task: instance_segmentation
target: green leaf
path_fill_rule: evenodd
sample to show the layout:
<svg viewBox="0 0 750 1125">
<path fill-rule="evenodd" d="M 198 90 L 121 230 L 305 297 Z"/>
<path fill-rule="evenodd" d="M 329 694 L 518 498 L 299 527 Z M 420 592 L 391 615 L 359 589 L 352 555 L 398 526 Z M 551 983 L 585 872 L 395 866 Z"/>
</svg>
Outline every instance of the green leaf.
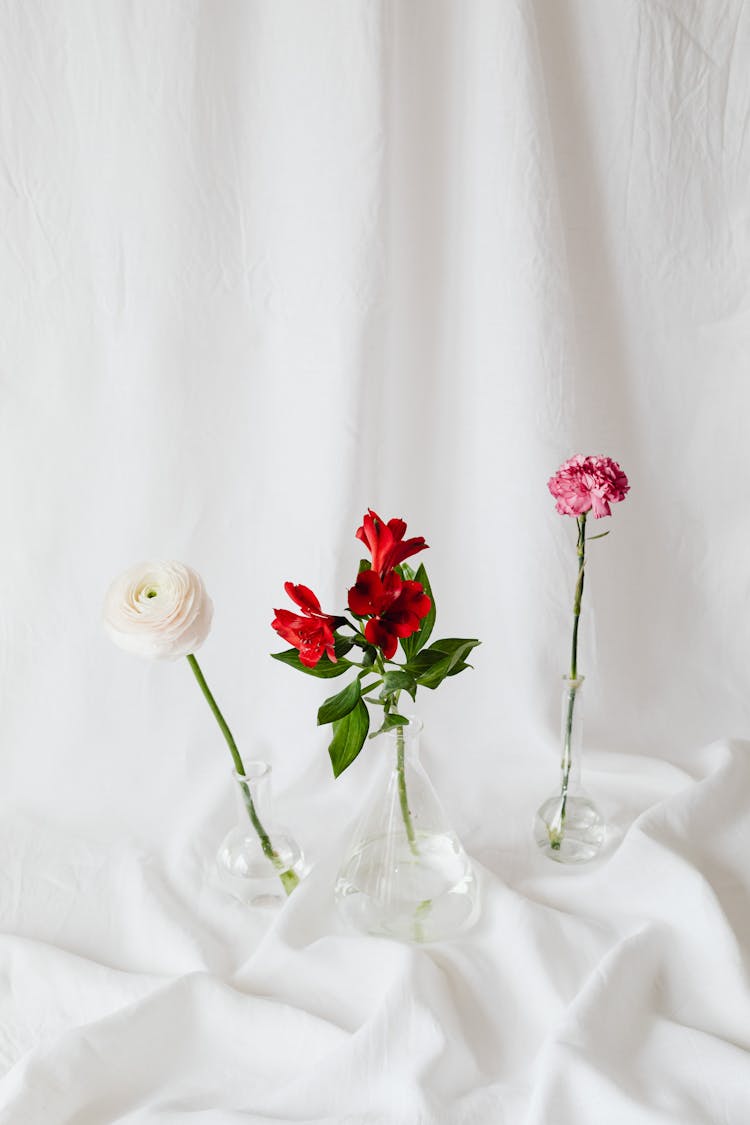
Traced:
<svg viewBox="0 0 750 1125">
<path fill-rule="evenodd" d="M 370 740 L 378 735 L 400 726 L 408 725 L 409 719 L 395 712 L 384 715 L 384 721 L 380 727 L 369 735 Z"/>
<path fill-rule="evenodd" d="M 415 579 L 415 571 L 410 565 L 405 562 L 399 564 L 394 568 L 404 581 L 410 581 Z"/>
<path fill-rule="evenodd" d="M 421 623 L 420 629 L 409 637 L 402 640 L 402 647 L 408 661 L 424 648 L 433 630 L 436 618 L 436 608 L 435 601 L 424 564 L 420 564 L 414 579 L 423 586 L 424 591 L 431 600 L 431 609 Z"/>
<path fill-rule="evenodd" d="M 273 658 L 280 661 L 297 670 L 316 677 L 324 679 L 333 678 L 343 674 L 353 665 L 345 659 L 341 659 L 336 663 L 332 663 L 324 653 L 316 667 L 307 667 L 299 660 L 299 652 L 295 647 L 282 652 L 270 654 Z"/>
<path fill-rule="evenodd" d="M 475 639 L 453 638 L 445 638 L 433 642 L 429 647 L 424 649 L 404 666 L 405 670 L 413 672 L 426 669 L 439 660 L 449 657 L 464 658 L 460 654 L 465 654 L 481 643 Z"/>
<path fill-rule="evenodd" d="M 356 758 L 361 751 L 369 729 L 369 714 L 365 703 L 360 699 L 350 713 L 333 723 L 333 737 L 328 749 L 335 777 L 340 776 Z"/>
<path fill-rule="evenodd" d="M 317 725 L 323 725 L 340 719 L 352 711 L 360 699 L 361 694 L 359 677 L 357 677 L 341 691 L 324 701 L 317 713 Z"/>
<path fill-rule="evenodd" d="M 386 672 L 383 679 L 383 685 L 380 694 L 381 700 L 402 690 L 406 690 L 413 700 L 416 693 L 416 684 L 414 678 L 411 674 L 400 669 Z"/>
<path fill-rule="evenodd" d="M 446 654 L 430 649 L 425 649 L 417 655 L 404 666 L 407 671 L 413 675 L 418 685 L 421 683 L 421 677 L 437 665 L 446 660 Z"/>
<path fill-rule="evenodd" d="M 383 727 L 387 730 L 393 729 L 398 726 L 403 726 L 408 725 L 409 721 L 407 717 L 403 716 L 395 712 L 385 715 Z"/>
<path fill-rule="evenodd" d="M 448 676 L 463 670 L 466 666 L 466 657 L 472 649 L 481 643 L 475 639 L 450 638 L 434 642 L 429 648 L 420 651 L 404 668 L 413 674 L 418 685 L 434 689 Z"/>
<path fill-rule="evenodd" d="M 478 639 L 456 638 L 445 638 L 436 641 L 430 646 L 430 650 L 440 652 L 447 655 L 456 656 L 460 653 L 467 652 L 481 644 Z"/>
</svg>

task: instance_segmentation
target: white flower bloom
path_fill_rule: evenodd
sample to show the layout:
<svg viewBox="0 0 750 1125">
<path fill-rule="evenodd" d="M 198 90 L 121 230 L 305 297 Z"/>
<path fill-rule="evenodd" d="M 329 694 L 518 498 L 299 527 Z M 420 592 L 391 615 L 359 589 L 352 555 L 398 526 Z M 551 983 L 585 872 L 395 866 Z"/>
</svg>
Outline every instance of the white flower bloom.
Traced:
<svg viewBox="0 0 750 1125">
<path fill-rule="evenodd" d="M 195 652 L 208 636 L 212 620 L 213 605 L 198 574 L 189 567 L 177 561 L 140 563 L 130 568 L 114 580 L 105 597 L 103 613 L 103 624 L 114 643 L 127 652 L 149 659 L 175 659 Z"/>
</svg>

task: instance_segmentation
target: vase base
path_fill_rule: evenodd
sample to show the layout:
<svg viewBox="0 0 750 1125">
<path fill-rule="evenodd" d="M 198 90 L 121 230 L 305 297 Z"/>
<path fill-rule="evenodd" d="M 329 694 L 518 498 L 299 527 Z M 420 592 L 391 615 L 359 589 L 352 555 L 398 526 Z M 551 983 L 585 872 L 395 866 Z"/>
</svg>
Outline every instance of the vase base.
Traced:
<svg viewBox="0 0 750 1125">
<path fill-rule="evenodd" d="M 236 828 L 228 834 L 219 849 L 216 857 L 219 882 L 225 891 L 244 904 L 256 907 L 276 908 L 282 904 L 306 872 L 304 859 L 298 845 L 289 837 L 274 835 L 274 846 L 279 859 L 278 867 L 272 863 L 261 850 L 257 836 Z"/>
<path fill-rule="evenodd" d="M 404 834 L 388 834 L 364 841 L 351 855 L 339 874 L 335 890 L 337 904 L 342 915 L 355 928 L 364 932 L 419 943 L 445 940 L 469 929 L 478 917 L 478 889 L 471 863 L 453 834 L 418 833 L 412 846 Z"/>
<path fill-rule="evenodd" d="M 534 836 L 538 847 L 546 857 L 561 864 L 581 864 L 593 860 L 600 852 L 606 838 L 606 826 L 599 810 L 590 798 L 580 794 L 567 796 L 564 822 L 561 817 L 561 798 L 558 794 L 543 803 L 537 812 L 534 823 Z"/>
</svg>

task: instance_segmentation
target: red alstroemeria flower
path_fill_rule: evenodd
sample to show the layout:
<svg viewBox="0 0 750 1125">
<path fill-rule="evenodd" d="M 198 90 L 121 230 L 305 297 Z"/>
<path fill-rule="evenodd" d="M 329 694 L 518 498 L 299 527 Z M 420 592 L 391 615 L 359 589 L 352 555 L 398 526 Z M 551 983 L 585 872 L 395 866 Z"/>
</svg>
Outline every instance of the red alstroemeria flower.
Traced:
<svg viewBox="0 0 750 1125">
<path fill-rule="evenodd" d="M 418 630 L 422 620 L 431 611 L 431 599 L 425 594 L 421 583 L 414 581 L 403 581 L 395 571 L 391 570 L 382 579 L 375 569 L 360 572 L 355 585 L 348 591 L 348 604 L 353 613 L 361 617 L 369 617 L 364 630 L 367 641 L 379 647 L 387 659 L 391 659 L 396 652 L 399 638 L 406 638 Z"/>
<path fill-rule="evenodd" d="M 367 545 L 372 557 L 372 569 L 382 578 L 397 565 L 416 553 L 428 547 L 423 537 L 415 537 L 404 541 L 403 537 L 407 526 L 403 520 L 394 518 L 385 523 L 371 508 L 363 518 L 363 523 L 356 533 L 356 537 Z"/>
<path fill-rule="evenodd" d="M 274 609 L 275 617 L 271 624 L 282 638 L 299 650 L 301 663 L 308 667 L 315 667 L 325 651 L 331 662 L 336 663 L 334 629 L 345 622 L 344 618 L 323 613 L 318 600 L 314 593 L 306 586 L 285 582 L 284 589 L 289 596 L 303 611 L 304 616 L 285 609 Z"/>
</svg>

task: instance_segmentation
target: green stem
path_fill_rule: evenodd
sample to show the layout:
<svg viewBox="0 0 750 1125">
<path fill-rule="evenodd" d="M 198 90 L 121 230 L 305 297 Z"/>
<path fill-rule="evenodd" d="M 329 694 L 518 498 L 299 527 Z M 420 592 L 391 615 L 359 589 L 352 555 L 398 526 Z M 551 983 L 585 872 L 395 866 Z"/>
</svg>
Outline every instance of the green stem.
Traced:
<svg viewBox="0 0 750 1125">
<path fill-rule="evenodd" d="M 577 552 L 579 569 L 574 598 L 574 624 L 572 642 L 570 680 L 577 680 L 577 664 L 578 632 L 581 608 L 581 603 L 584 586 L 585 570 L 585 547 L 586 541 L 585 530 L 587 513 L 584 512 L 578 519 L 578 531 Z"/>
<path fill-rule="evenodd" d="M 245 778 L 245 768 L 233 735 L 207 683 L 197 660 L 193 654 L 188 654 L 187 660 L 228 745 L 240 783 L 243 800 L 250 820 L 259 838 L 263 852 L 276 868 L 287 895 L 291 894 L 299 882 L 298 876 L 292 871 L 283 871 L 281 861 L 272 844 L 270 838 L 257 814 L 250 790 Z"/>
<path fill-rule="evenodd" d="M 563 747 L 561 801 L 560 810 L 549 830 L 550 845 L 555 851 L 560 849 L 563 837 L 566 816 L 570 773 L 572 765 L 571 745 L 576 689 L 574 683 L 577 679 L 578 633 L 585 576 L 586 512 L 577 518 L 578 530 L 577 548 L 578 566 L 578 574 L 574 597 L 574 622 L 571 653 L 570 681 Z"/>
<path fill-rule="evenodd" d="M 572 733 L 576 688 L 572 685 L 569 690 L 564 739 L 562 766 L 561 802 L 559 810 L 549 828 L 550 847 L 554 850 L 559 850 L 562 842 L 567 809 L 567 804 L 570 774 L 572 766 Z"/>
<path fill-rule="evenodd" d="M 409 843 L 410 849 L 413 855 L 418 856 L 419 852 L 417 844 L 416 835 L 409 807 L 405 774 L 405 740 L 402 726 L 397 726 L 396 731 L 397 753 L 397 766 L 399 797 L 401 812 Z"/>
<path fill-rule="evenodd" d="M 397 773 L 400 809 L 408 840 L 410 849 L 413 855 L 419 856 L 416 835 L 409 807 L 405 771 L 405 744 L 403 726 L 396 726 L 397 757 Z M 384 715 L 390 714 L 392 699 L 397 707 L 399 693 L 395 693 L 395 697 L 387 697 L 384 703 Z M 385 664 L 382 656 L 379 652 L 376 657 L 375 664 L 382 678 L 385 678 Z"/>
</svg>

